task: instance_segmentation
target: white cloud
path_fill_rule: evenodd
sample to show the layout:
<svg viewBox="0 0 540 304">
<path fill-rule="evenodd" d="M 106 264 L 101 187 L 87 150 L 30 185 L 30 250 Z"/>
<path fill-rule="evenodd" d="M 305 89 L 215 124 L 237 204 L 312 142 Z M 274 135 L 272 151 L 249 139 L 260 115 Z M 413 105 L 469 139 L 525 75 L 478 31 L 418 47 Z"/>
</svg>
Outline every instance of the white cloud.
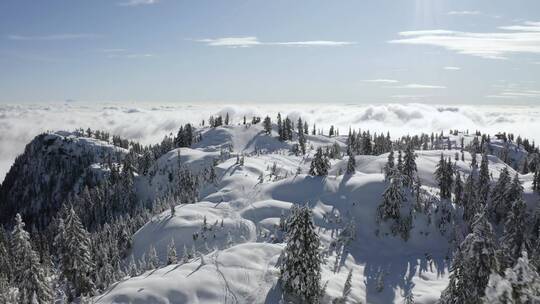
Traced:
<svg viewBox="0 0 540 304">
<path fill-rule="evenodd" d="M 444 30 L 431 30 L 409 31 L 398 33 L 404 38 L 389 41 L 390 43 L 399 44 L 438 46 L 462 54 L 470 55 L 493 59 L 506 59 L 509 54 L 524 53 L 540 54 L 540 22 L 526 22 L 520 25 L 499 27 L 506 32 L 481 33 Z"/>
<path fill-rule="evenodd" d="M 388 131 L 394 136 L 459 128 L 473 130 L 479 130 L 493 134 L 502 131 L 510 132 L 530 138 L 540 143 L 540 122 L 537 118 L 540 113 L 540 106 L 455 106 L 450 108 L 421 104 L 348 105 L 308 104 L 241 104 L 237 105 L 199 104 L 137 104 L 137 109 L 128 104 L 85 104 L 76 102 L 66 104 L 34 105 L 0 105 L 0 181 L 8 170 L 17 155 L 23 152 L 26 144 L 35 136 L 47 130 L 71 130 L 81 127 L 102 129 L 147 144 L 157 143 L 167 134 L 176 132 L 180 125 L 189 122 L 199 125 L 199 121 L 217 113 L 229 113 L 234 124 L 238 123 L 245 114 L 248 118 L 254 115 L 276 117 L 278 110 L 284 116 L 289 115 L 295 121 L 299 115 L 310 124 L 316 123 L 318 127 L 328 129 L 331 123 L 342 130 L 348 130 L 349 126 L 380 132 Z M 422 95 L 394 95 L 395 99 L 415 101 Z"/>
<path fill-rule="evenodd" d="M 250 47 L 266 45 L 271 45 L 275 46 L 277 45 L 286 46 L 343 46 L 355 44 L 355 42 L 343 41 L 318 40 L 306 41 L 273 42 L 265 42 L 259 41 L 257 37 L 251 36 L 245 37 L 227 37 L 211 39 L 210 38 L 195 40 L 198 42 L 206 43 L 209 46 L 216 46 L 236 48 L 245 47 Z"/>
<path fill-rule="evenodd" d="M 497 94 L 491 95 L 486 96 L 486 97 L 491 98 L 512 99 L 527 99 L 529 98 L 540 99 L 540 90 L 524 90 L 512 89 L 510 90 L 505 90 Z"/>
<path fill-rule="evenodd" d="M 128 0 L 130 1 L 122 2 L 118 3 L 119 6 L 133 6 L 150 5 L 155 4 L 159 2 L 158 0 Z"/>
<path fill-rule="evenodd" d="M 443 68 L 445 69 L 443 70 L 449 70 L 454 71 L 461 70 L 461 68 L 459 67 L 451 66 L 447 66 Z"/>
<path fill-rule="evenodd" d="M 452 11 L 448 12 L 448 15 L 456 15 L 460 16 L 475 15 L 481 15 L 482 13 L 478 11 L 469 11 L 465 10 L 463 11 Z"/>
<path fill-rule="evenodd" d="M 447 88 L 445 86 L 435 85 L 420 84 L 412 83 L 413 84 L 408 84 L 400 86 L 396 86 L 392 88 L 409 89 L 443 89 Z"/>
<path fill-rule="evenodd" d="M 12 40 L 25 41 L 50 41 L 65 40 L 82 39 L 97 38 L 101 37 L 101 35 L 86 33 L 65 33 L 63 34 L 39 35 L 38 36 L 16 35 L 8 35 L 8 39 Z"/>
<path fill-rule="evenodd" d="M 364 80 L 365 82 L 380 83 L 397 83 L 400 81 L 393 79 L 371 79 L 369 80 Z"/>
</svg>

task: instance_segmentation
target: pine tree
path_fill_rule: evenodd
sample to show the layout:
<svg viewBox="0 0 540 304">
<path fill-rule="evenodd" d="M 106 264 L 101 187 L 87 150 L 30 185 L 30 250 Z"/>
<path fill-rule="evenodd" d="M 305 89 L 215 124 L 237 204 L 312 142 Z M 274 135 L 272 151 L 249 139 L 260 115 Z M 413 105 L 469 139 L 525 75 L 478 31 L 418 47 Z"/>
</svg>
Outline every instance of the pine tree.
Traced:
<svg viewBox="0 0 540 304">
<path fill-rule="evenodd" d="M 159 260 L 155 247 L 152 245 L 150 245 L 148 253 L 146 262 L 147 270 L 151 270 L 155 269 L 159 267 Z"/>
<path fill-rule="evenodd" d="M 11 243 L 11 251 L 15 260 L 14 266 L 15 282 L 19 290 L 19 303 L 38 303 L 43 304 L 52 302 L 52 291 L 46 276 L 46 271 L 43 266 L 39 264 L 39 258 L 37 254 L 32 248 L 30 241 L 30 234 L 24 230 L 25 225 L 19 213 L 15 219 L 16 222 L 12 232 Z"/>
<path fill-rule="evenodd" d="M 474 169 L 469 175 L 465 183 L 464 192 L 464 198 L 463 203 L 464 207 L 463 218 L 467 223 L 471 223 L 476 213 L 480 211 L 480 207 L 477 201 L 476 196 L 476 190 L 475 192 L 476 186 L 475 177 L 476 173 Z"/>
<path fill-rule="evenodd" d="M 447 162 L 444 158 L 443 154 L 441 153 L 440 160 L 436 167 L 435 176 L 437 180 L 440 191 L 440 195 L 441 199 L 449 199 L 451 196 L 451 191 L 453 180 L 452 176 L 453 174 L 452 166 L 450 161 Z"/>
<path fill-rule="evenodd" d="M 408 144 L 406 149 L 405 151 L 403 169 L 402 169 L 404 177 L 404 184 L 407 186 L 411 186 L 413 182 L 414 178 L 417 173 L 417 166 L 415 161 L 416 157 L 411 144 Z"/>
<path fill-rule="evenodd" d="M 489 207 L 489 211 L 491 216 L 497 224 L 501 222 L 509 211 L 511 207 L 511 202 L 507 200 L 508 196 L 509 187 L 511 180 L 507 167 L 505 166 L 500 172 L 498 180 L 492 190 L 491 195 L 491 201 Z"/>
<path fill-rule="evenodd" d="M 167 259 L 167 265 L 176 264 L 177 262 L 177 256 L 176 247 L 174 241 L 174 239 L 171 239 L 171 241 L 169 245 L 168 244 Z"/>
<path fill-rule="evenodd" d="M 279 137 L 280 142 L 281 141 L 285 140 L 284 133 L 284 128 L 282 122 L 281 115 L 282 114 L 278 113 L 277 118 L 277 129 Z"/>
<path fill-rule="evenodd" d="M 383 199 L 377 210 L 378 212 L 378 220 L 385 220 L 390 219 L 399 220 L 400 218 L 400 211 L 401 205 L 405 200 L 405 195 L 403 189 L 402 175 L 397 171 L 390 177 L 390 182 L 383 194 Z"/>
<path fill-rule="evenodd" d="M 346 281 L 344 285 L 342 296 L 344 298 L 345 302 L 351 292 L 352 282 L 352 269 L 351 269 L 348 274 Z"/>
<path fill-rule="evenodd" d="M 530 247 L 527 242 L 528 238 L 526 233 L 527 229 L 526 206 L 522 199 L 519 199 L 513 203 L 511 212 L 509 212 L 504 226 L 504 232 L 501 241 L 501 249 L 502 253 L 501 264 L 503 268 L 512 268 L 520 255 L 523 248 L 528 248 Z"/>
<path fill-rule="evenodd" d="M 324 155 L 321 147 L 318 147 L 315 155 L 311 163 L 309 174 L 315 176 L 326 176 L 328 175 L 328 171 L 330 167 L 330 163 L 327 157 Z"/>
<path fill-rule="evenodd" d="M 537 271 L 530 265 L 526 251 L 523 251 L 520 257 L 513 268 L 507 268 L 504 272 L 504 277 L 496 273 L 491 273 L 482 303 L 499 304 L 513 304 L 538 303 L 540 300 L 540 277 Z"/>
<path fill-rule="evenodd" d="M 384 172 L 385 180 L 389 180 L 393 173 L 395 164 L 394 163 L 394 154 L 393 150 L 391 150 L 388 155 L 387 162 L 384 167 Z"/>
<path fill-rule="evenodd" d="M 302 207 L 295 207 L 288 222 L 287 235 L 287 244 L 284 251 L 283 260 L 280 266 L 280 279 L 283 287 L 286 292 L 296 295 L 303 301 L 307 303 L 319 303 L 321 272 L 321 266 L 322 259 L 320 251 L 320 240 L 317 234 L 313 223 L 311 210 L 306 206 Z"/>
<path fill-rule="evenodd" d="M 301 118 L 299 118 L 297 123 L 297 127 L 298 139 L 300 150 L 303 155 L 305 155 L 306 151 L 306 139 L 303 130 L 303 126 Z"/>
<path fill-rule="evenodd" d="M 511 202 L 516 201 L 514 200 L 522 199 L 523 193 L 523 187 L 519 179 L 519 177 L 518 173 L 516 173 L 509 187 L 506 199 Z"/>
<path fill-rule="evenodd" d="M 266 133 L 266 134 L 270 135 L 272 130 L 272 125 L 271 120 L 269 116 L 266 116 L 263 122 L 264 129 Z"/>
<path fill-rule="evenodd" d="M 67 212 L 67 216 L 64 221 L 65 225 L 64 248 L 61 257 L 62 263 L 61 268 L 64 276 L 72 286 L 74 292 L 74 296 L 78 297 L 82 294 L 92 293 L 94 289 L 94 284 L 91 277 L 94 267 L 90 249 L 91 249 L 90 238 L 89 234 L 84 228 L 78 216 L 72 208 Z M 71 292 L 68 293 L 72 296 Z"/>
<path fill-rule="evenodd" d="M 348 159 L 347 166 L 346 174 L 354 174 L 356 170 L 355 167 L 356 167 L 355 156 L 351 154 Z"/>
<path fill-rule="evenodd" d="M 486 153 L 483 153 L 482 156 L 479 174 L 478 185 L 478 193 L 477 198 L 484 207 L 487 203 L 488 198 L 490 191 L 490 183 L 489 168 L 488 164 L 489 164 L 488 158 Z"/>
<path fill-rule="evenodd" d="M 491 225 L 482 213 L 476 216 L 472 226 L 472 231 L 461 244 L 458 250 L 455 254 L 451 269 L 449 285 L 442 293 L 439 303 L 444 304 L 475 304 L 482 303 L 481 300 L 485 294 L 485 290 L 491 273 L 497 271 L 498 267 L 495 251 L 495 244 L 493 240 L 493 231 Z"/>
<path fill-rule="evenodd" d="M 463 190 L 464 192 L 463 186 L 463 182 L 461 178 L 459 170 L 458 172 L 457 170 L 456 175 L 454 182 L 454 203 L 461 206 L 463 203 Z"/>
</svg>

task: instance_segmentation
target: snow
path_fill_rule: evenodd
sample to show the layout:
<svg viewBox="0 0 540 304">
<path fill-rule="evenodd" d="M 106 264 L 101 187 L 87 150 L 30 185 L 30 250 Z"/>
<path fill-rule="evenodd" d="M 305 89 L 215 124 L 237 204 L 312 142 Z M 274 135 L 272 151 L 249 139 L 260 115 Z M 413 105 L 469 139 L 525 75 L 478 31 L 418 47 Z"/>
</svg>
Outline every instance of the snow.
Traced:
<svg viewBox="0 0 540 304">
<path fill-rule="evenodd" d="M 382 171 L 388 155 L 372 156 L 356 156 L 357 172 L 353 175 L 337 175 L 340 167 L 344 173 L 348 159 L 334 160 L 328 177 L 306 176 L 314 150 L 309 150 L 307 156 L 296 156 L 288 152 L 291 143 L 278 141 L 275 134 L 266 136 L 261 125 L 248 126 L 240 125 L 201 130 L 203 140 L 190 147 L 171 151 L 160 158 L 154 168 L 157 174 L 139 190 L 143 193 L 159 193 L 159 189 L 167 184 L 167 171 L 180 163 L 194 170 L 201 170 L 219 158 L 222 150 L 232 148 L 232 156 L 216 166 L 217 182 L 213 185 L 205 185 L 200 194 L 200 203 L 176 206 L 174 215 L 168 210 L 156 216 L 134 235 L 132 255 L 138 260 L 153 245 L 163 265 L 166 260 L 167 246 L 173 238 L 180 258 L 185 245 L 189 249 L 193 247 L 205 258 L 202 265 L 200 256 L 187 263 L 167 266 L 119 282 L 97 298 L 97 303 L 278 303 L 282 293 L 277 282 L 279 272 L 276 266 L 283 247 L 279 235 L 274 235 L 280 216 L 288 213 L 293 204 L 307 205 L 313 209 L 314 221 L 321 239 L 325 261 L 322 267 L 322 284 L 328 283 L 323 303 L 329 303 L 341 295 L 349 270 L 353 269 L 352 290 L 347 303 L 402 303 L 405 291 L 411 288 L 416 303 L 435 303 L 448 283 L 448 263 L 451 252 L 449 231 L 442 234 L 437 226 L 439 213 L 434 212 L 430 215 L 416 214 L 409 241 L 385 233 L 384 224 L 380 227 L 376 222 L 376 211 L 386 185 Z M 416 151 L 418 172 L 425 189 L 434 193 L 438 191 L 433 173 L 441 154 L 452 159 L 459 150 L 438 150 L 434 151 Z M 330 246 L 348 222 L 355 222 L 356 238 L 341 254 Z M 344 146 L 346 136 L 334 137 L 308 135 L 308 147 L 326 146 L 335 143 Z M 495 156 L 489 156 L 490 172 L 495 180 L 505 164 Z M 470 173 L 470 154 L 465 152 L 465 161 L 455 161 L 463 177 Z M 531 193 L 530 176 L 520 176 L 525 182 L 525 198 L 530 202 L 537 197 Z M 236 163 L 236 153 L 246 153 L 244 166 Z M 376 289 L 381 275 L 385 286 L 381 292 Z M 270 168 L 276 163 L 278 176 L 272 175 Z M 202 229 L 204 217 L 211 230 Z M 233 237 L 232 248 L 227 240 L 228 233 Z M 258 181 L 262 173 L 264 182 Z M 516 173 L 509 167 L 512 176 Z"/>
</svg>

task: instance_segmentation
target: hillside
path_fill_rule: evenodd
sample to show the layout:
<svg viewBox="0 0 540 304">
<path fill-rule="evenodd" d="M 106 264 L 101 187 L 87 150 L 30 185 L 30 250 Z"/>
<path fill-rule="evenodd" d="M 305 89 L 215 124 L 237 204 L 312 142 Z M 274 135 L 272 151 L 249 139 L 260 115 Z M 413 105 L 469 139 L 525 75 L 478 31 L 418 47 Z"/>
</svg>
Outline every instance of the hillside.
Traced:
<svg viewBox="0 0 540 304">
<path fill-rule="evenodd" d="M 352 291 L 347 303 L 402 303 L 406 294 L 412 291 L 416 303 L 434 303 L 448 283 L 448 273 L 455 239 L 462 240 L 464 231 L 458 230 L 460 219 L 445 222 L 446 213 L 459 214 L 454 206 L 445 204 L 437 198 L 437 182 L 433 174 L 441 155 L 454 159 L 456 150 L 416 151 L 418 172 L 426 198 L 430 201 L 429 212 L 415 214 L 413 226 L 408 240 L 391 234 L 385 223 L 376 223 L 376 210 L 381 201 L 381 196 L 387 184 L 382 173 L 388 154 L 375 156 L 357 155 L 355 175 L 344 175 L 348 157 L 331 160 L 330 176 L 320 177 L 307 175 L 313 154 L 318 146 L 327 146 L 337 142 L 341 147 L 345 147 L 346 137 L 309 136 L 308 145 L 312 146 L 306 156 L 297 156 L 289 152 L 290 145 L 264 133 L 260 126 L 239 126 L 202 130 L 203 139 L 189 148 L 180 148 L 178 161 L 178 151 L 172 151 L 158 160 L 156 166 L 162 167 L 179 163 L 196 170 L 204 163 L 209 165 L 215 157 L 222 159 L 216 167 L 217 181 L 202 188 L 197 204 L 176 205 L 174 215 L 168 210 L 154 217 L 134 235 L 131 256 L 137 261 L 149 254 L 151 248 L 155 248 L 161 265 L 165 265 L 170 244 L 173 239 L 179 257 L 193 255 L 185 261 L 143 273 L 131 278 L 126 278 L 95 299 L 99 303 L 278 303 L 282 293 L 277 282 L 279 274 L 277 265 L 283 246 L 283 235 L 278 228 L 281 218 L 286 217 L 292 205 L 308 205 L 313 211 L 315 224 L 323 245 L 322 283 L 327 285 L 323 303 L 329 303 L 340 296 L 349 270 L 353 272 Z M 537 195 L 532 193 L 531 175 L 524 175 L 519 178 L 524 182 L 525 198 L 532 209 L 537 203 Z M 506 166 L 497 156 L 489 156 L 489 172 L 495 183 L 501 169 Z M 470 174 L 471 155 L 465 151 L 465 161 L 457 160 L 456 167 L 464 176 Z M 164 179 L 158 174 L 152 178 L 152 185 L 159 188 Z M 341 241 L 353 226 L 354 240 L 346 243 Z M 244 164 L 238 164 L 236 154 L 244 154 Z M 221 153 L 226 147 L 231 155 Z M 509 167 L 512 177 L 515 170 Z"/>
</svg>

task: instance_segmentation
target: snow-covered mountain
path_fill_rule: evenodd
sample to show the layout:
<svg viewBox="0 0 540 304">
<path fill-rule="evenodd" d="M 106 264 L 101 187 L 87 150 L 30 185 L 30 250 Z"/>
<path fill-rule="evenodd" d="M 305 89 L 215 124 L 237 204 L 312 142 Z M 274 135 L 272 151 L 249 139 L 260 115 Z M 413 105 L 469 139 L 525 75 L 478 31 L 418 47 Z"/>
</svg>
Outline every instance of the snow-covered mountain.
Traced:
<svg viewBox="0 0 540 304">
<path fill-rule="evenodd" d="M 292 140 L 280 140 L 275 128 L 268 135 L 261 123 L 197 128 L 193 136 L 198 139 L 189 147 L 175 147 L 159 154 L 146 165 L 141 165 L 148 150 L 131 153 L 136 158 L 131 186 L 138 206 L 154 201 L 160 201 L 165 210 L 150 218 L 132 237 L 121 264 L 137 268 L 92 298 L 96 303 L 280 303 L 284 297 L 279 281 L 279 265 L 285 245 L 285 233 L 282 228 L 293 206 L 307 206 L 312 210 L 314 223 L 322 245 L 321 283 L 324 287 L 321 303 L 336 303 L 342 296 L 349 274 L 353 276 L 345 303 L 404 303 L 414 294 L 414 303 L 435 303 L 448 284 L 452 253 L 468 234 L 467 226 L 462 219 L 463 208 L 439 196 L 439 180 L 434 176 L 441 158 L 452 160 L 453 168 L 464 177 L 472 174 L 471 163 L 474 156 L 480 162 L 481 154 L 471 155 L 469 147 L 477 136 L 456 132 L 435 142 L 432 137 L 429 149 L 415 151 L 421 205 L 411 192 L 407 192 L 402 208 L 408 208 L 411 224 L 406 236 L 395 232 L 391 221 L 381 221 L 377 214 L 389 182 L 384 173 L 389 153 L 350 156 L 346 154 L 350 140 L 348 136 L 304 135 L 307 141 L 307 154 L 295 153 L 298 142 L 296 132 Z M 39 218 L 43 226 L 49 224 L 44 214 L 53 217 L 70 194 L 80 195 L 84 187 L 94 188 L 102 177 L 111 175 L 110 163 L 121 164 L 130 152 L 106 141 L 66 132 L 41 134 L 28 145 L 24 154 L 18 158 L 0 189 L 2 220 L 5 224 L 19 212 L 31 221 Z M 518 144 L 493 137 L 488 139 L 488 172 L 493 186 L 502 169 L 507 167 L 512 178 L 527 159 L 534 157 Z M 330 168 L 327 176 L 314 176 L 308 173 L 318 147 L 328 149 Z M 519 174 L 530 214 L 538 203 L 538 196 L 533 190 L 534 173 Z M 181 195 L 187 188 L 183 169 L 195 176 L 196 191 L 189 195 L 195 202 L 186 204 L 189 199 Z M 350 163 L 349 157 L 355 157 L 354 173 L 345 173 Z M 170 261 L 172 251 L 176 251 L 177 261 Z M 395 141 L 395 150 L 399 149 L 404 141 Z M 500 225 L 494 227 L 497 234 L 504 228 Z M 499 156 L 507 155 L 506 164 Z M 462 141 L 466 150 L 459 149 Z"/>
</svg>

